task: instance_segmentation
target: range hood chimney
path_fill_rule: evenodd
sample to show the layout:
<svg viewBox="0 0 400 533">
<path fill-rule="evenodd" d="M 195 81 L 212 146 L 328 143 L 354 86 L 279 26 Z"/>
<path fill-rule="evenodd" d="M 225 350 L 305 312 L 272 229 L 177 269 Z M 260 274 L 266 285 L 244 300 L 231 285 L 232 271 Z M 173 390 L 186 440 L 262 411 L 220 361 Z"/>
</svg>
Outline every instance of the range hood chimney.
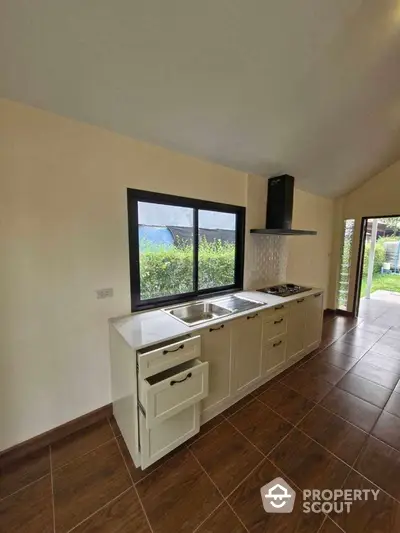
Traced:
<svg viewBox="0 0 400 533">
<path fill-rule="evenodd" d="M 311 230 L 304 230 L 292 229 L 293 198 L 294 192 L 294 177 L 286 174 L 268 179 L 268 192 L 266 218 L 266 228 L 255 229 L 251 229 L 249 233 L 260 234 L 287 235 L 316 235 L 318 232 Z"/>
</svg>

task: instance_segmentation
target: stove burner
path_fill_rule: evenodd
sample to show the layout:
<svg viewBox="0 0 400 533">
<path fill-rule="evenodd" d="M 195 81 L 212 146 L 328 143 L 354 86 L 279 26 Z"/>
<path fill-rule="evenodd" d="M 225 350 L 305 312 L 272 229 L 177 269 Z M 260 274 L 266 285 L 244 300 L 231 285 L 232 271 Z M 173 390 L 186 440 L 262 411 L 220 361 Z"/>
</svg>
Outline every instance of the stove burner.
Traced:
<svg viewBox="0 0 400 533">
<path fill-rule="evenodd" d="M 287 297 L 293 295 L 310 290 L 311 288 L 301 286 L 290 283 L 286 284 L 283 284 L 259 289 L 259 291 L 264 293 L 276 295 L 282 297 Z"/>
</svg>

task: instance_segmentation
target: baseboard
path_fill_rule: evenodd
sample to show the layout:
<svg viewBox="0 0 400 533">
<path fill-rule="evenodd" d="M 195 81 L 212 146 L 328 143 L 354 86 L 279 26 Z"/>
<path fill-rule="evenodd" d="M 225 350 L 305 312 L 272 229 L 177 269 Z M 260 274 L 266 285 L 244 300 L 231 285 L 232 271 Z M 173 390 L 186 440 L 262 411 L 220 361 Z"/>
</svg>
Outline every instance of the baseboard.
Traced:
<svg viewBox="0 0 400 533">
<path fill-rule="evenodd" d="M 61 439 L 77 431 L 94 423 L 112 416 L 112 404 L 108 404 L 59 426 L 0 452 L 0 457 L 2 460 L 6 459 L 16 459 L 27 454 L 32 453 Z"/>
<path fill-rule="evenodd" d="M 344 310 L 342 310 L 338 309 L 337 311 L 336 309 L 336 314 L 339 316 L 352 317 L 354 316 L 352 312 Z"/>
</svg>

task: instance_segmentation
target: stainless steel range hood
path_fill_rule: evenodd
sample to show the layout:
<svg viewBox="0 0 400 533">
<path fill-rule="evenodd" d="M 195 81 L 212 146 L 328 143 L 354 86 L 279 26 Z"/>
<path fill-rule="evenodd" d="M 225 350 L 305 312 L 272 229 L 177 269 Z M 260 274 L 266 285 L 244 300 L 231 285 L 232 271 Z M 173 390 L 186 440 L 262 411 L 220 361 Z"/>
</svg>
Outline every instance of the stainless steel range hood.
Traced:
<svg viewBox="0 0 400 533">
<path fill-rule="evenodd" d="M 249 233 L 258 234 L 287 235 L 315 235 L 318 233 L 313 230 L 292 229 L 293 200 L 294 190 L 294 178 L 287 174 L 268 179 L 268 193 L 266 219 L 266 228 L 251 229 Z"/>
</svg>

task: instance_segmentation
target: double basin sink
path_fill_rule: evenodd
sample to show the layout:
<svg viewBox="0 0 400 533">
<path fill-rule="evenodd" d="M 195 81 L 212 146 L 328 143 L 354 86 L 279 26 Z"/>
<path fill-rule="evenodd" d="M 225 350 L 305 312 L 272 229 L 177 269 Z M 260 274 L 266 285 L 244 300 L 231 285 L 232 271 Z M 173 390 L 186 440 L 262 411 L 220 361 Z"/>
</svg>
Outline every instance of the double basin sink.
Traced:
<svg viewBox="0 0 400 533">
<path fill-rule="evenodd" d="M 237 313 L 254 309 L 266 304 L 242 297 L 234 296 L 228 296 L 211 301 L 203 301 L 186 304 L 167 309 L 163 309 L 163 311 L 188 326 L 193 326 Z"/>
</svg>

